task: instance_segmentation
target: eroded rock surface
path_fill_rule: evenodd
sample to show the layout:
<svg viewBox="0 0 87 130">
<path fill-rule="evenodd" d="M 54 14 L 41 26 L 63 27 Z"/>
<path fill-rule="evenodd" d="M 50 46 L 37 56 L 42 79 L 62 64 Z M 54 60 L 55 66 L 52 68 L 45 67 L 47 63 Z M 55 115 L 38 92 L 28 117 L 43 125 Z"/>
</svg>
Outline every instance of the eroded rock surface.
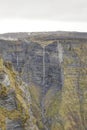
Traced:
<svg viewBox="0 0 87 130">
<path fill-rule="evenodd" d="M 8 110 L 12 110 L 17 109 L 18 102 L 23 105 L 24 109 L 27 109 L 26 104 L 31 104 L 31 106 L 27 112 L 31 114 L 30 118 L 25 122 L 27 122 L 25 126 L 27 130 L 38 129 L 36 125 L 37 124 L 40 130 L 87 130 L 87 93 L 87 38 L 87 34 L 81 33 L 83 34 L 75 33 L 61 33 L 59 34 L 55 32 L 54 33 L 34 33 L 28 37 L 18 40 L 0 40 L 0 53 L 5 61 L 11 62 L 14 67 L 14 70 L 18 71 L 20 78 L 17 75 L 15 79 L 16 82 L 21 84 L 17 87 L 24 93 L 21 97 L 20 94 L 14 94 L 17 93 L 13 89 L 9 91 L 9 95 L 6 97 L 7 92 L 10 88 L 11 84 L 10 76 L 7 76 L 6 74 L 5 68 L 3 68 L 4 72 L 3 71 L 0 78 L 0 82 L 6 89 L 4 94 L 5 98 L 3 101 L 3 96 L 0 97 L 1 98 L 0 103 L 3 107 L 7 106 Z M 17 97 L 18 101 L 14 103 L 15 97 Z M 8 64 L 4 63 L 6 67 L 9 68 Z M 20 122 L 22 120 L 18 119 L 16 121 Z M 2 90 L 2 86 L 0 86 L 0 90 Z M 5 101 L 6 105 L 2 105 Z M 9 97 L 13 98 L 10 101 Z M 38 118 L 36 121 L 34 117 Z M 11 65 L 9 62 L 10 67 L 11 69 Z M 36 122 L 35 124 L 32 122 Z M 3 64 L 0 65 L 3 66 Z M 28 88 L 27 86 L 28 83 Z M 30 90 L 30 95 L 29 93 Z M 10 108 L 9 106 L 10 103 Z"/>
<path fill-rule="evenodd" d="M 0 129 L 3 130 L 34 130 L 38 130 L 38 127 L 36 125 L 36 119 L 34 117 L 30 107 L 31 105 L 31 99 L 27 84 L 23 82 L 16 72 L 11 68 L 11 64 L 7 63 L 4 63 L 2 59 L 0 57 Z"/>
</svg>

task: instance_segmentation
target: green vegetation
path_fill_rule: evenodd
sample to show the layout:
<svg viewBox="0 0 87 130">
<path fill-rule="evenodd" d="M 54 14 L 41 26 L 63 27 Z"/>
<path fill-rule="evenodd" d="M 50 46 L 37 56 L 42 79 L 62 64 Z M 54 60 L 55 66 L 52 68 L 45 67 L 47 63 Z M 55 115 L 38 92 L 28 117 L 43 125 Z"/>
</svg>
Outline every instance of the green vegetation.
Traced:
<svg viewBox="0 0 87 130">
<path fill-rule="evenodd" d="M 33 113 L 37 120 L 37 124 L 40 130 L 43 130 L 44 127 L 42 122 L 42 118 L 41 115 L 42 117 L 41 112 L 40 104 L 40 100 L 41 94 L 40 96 L 41 92 L 41 88 L 38 86 L 32 83 L 31 84 L 29 87 L 29 90 L 31 95 L 32 101 L 32 105 L 31 103 Z"/>
<path fill-rule="evenodd" d="M 4 107 L 1 107 L 0 105 L 0 127 L 2 130 L 6 130 L 6 120 L 7 118 L 13 120 L 15 120 L 20 119 L 22 122 L 23 128 L 25 128 L 25 124 L 27 123 L 27 119 L 28 121 L 30 117 L 29 112 L 30 105 L 29 101 L 27 104 L 27 97 L 26 97 L 24 92 L 23 92 L 21 88 L 20 90 L 20 85 L 23 83 L 21 82 L 16 81 L 17 73 L 11 68 L 9 68 L 9 66 L 10 64 L 7 65 L 7 64 L 8 63 L 4 64 L 2 59 L 0 59 L 0 72 L 2 72 L 2 71 L 6 73 L 4 74 L 7 74 L 9 78 L 10 82 L 10 86 L 8 87 L 3 85 L 3 81 L 0 85 L 0 96 L 1 98 L 5 97 L 12 91 L 13 94 L 14 92 L 15 96 L 15 100 L 17 105 L 17 109 L 13 110 L 8 110 Z M 36 123 L 35 120 L 33 120 L 34 122 L 32 123 Z"/>
<path fill-rule="evenodd" d="M 44 130 L 44 123 L 51 130 L 87 130 L 87 44 L 82 42 L 82 43 L 78 40 L 66 40 L 61 43 L 63 47 L 63 62 L 61 63 L 61 67 L 63 79 L 63 84 L 62 89 L 61 89 L 57 91 L 53 91 L 56 89 L 54 85 L 48 88 L 47 92 L 43 95 L 42 93 L 41 86 L 39 86 L 33 83 L 29 84 L 29 89 L 28 89 L 30 93 L 32 101 L 31 106 L 32 111 L 35 118 L 31 119 L 34 124 L 37 124 L 40 130 Z M 0 72 L 6 73 L 9 77 L 10 83 L 9 87 L 7 87 L 2 83 L 0 83 L 0 98 L 7 96 L 12 89 L 14 93 L 17 105 L 17 109 L 12 111 L 10 111 L 3 107 L 0 107 L 0 127 L 2 130 L 6 130 L 6 118 L 13 120 L 17 119 L 21 119 L 23 127 L 25 127 L 26 123 L 29 122 L 30 116 L 29 110 L 30 106 L 30 102 L 27 102 L 27 100 L 26 96 L 21 88 L 22 84 L 23 84 L 22 81 L 17 81 L 17 79 L 18 73 L 14 71 L 13 67 L 12 67 L 11 63 L 4 63 L 2 59 L 0 59 Z M 42 46 L 46 46 L 50 44 L 53 44 L 55 41 L 47 39 L 47 35 L 44 41 L 44 37 L 40 36 L 40 39 L 38 39 L 38 36 L 34 37 L 32 36 L 29 40 L 36 43 L 40 44 Z M 45 107 L 43 109 L 46 120 L 45 123 L 42 120 L 42 110 L 41 105 Z M 76 43 L 71 43 L 74 42 Z M 45 104 L 40 104 L 43 103 Z"/>
</svg>

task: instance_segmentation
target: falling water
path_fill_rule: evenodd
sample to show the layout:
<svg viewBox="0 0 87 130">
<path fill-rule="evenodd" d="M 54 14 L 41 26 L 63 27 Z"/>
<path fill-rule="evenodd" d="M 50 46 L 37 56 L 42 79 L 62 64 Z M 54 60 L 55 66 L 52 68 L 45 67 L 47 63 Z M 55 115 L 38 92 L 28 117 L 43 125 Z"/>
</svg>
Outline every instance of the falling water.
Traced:
<svg viewBox="0 0 87 130">
<path fill-rule="evenodd" d="M 63 61 L 63 49 L 61 45 L 61 43 L 57 42 L 57 53 L 58 59 L 60 63 Z"/>
<path fill-rule="evenodd" d="M 57 60 L 59 63 L 59 42 L 57 42 Z"/>
<path fill-rule="evenodd" d="M 45 70 L 46 72 L 45 67 L 45 46 L 43 46 L 43 86 L 44 86 L 42 89 L 42 93 L 43 97 L 42 95 L 41 105 L 41 109 L 42 121 L 44 125 L 44 129 L 47 130 L 49 130 L 47 126 L 46 125 L 46 119 L 44 109 L 45 108 L 44 103 L 44 89 L 45 85 L 44 87 L 45 84 Z"/>
<path fill-rule="evenodd" d="M 17 67 L 19 64 L 19 59 L 17 55 Z"/>
<path fill-rule="evenodd" d="M 61 64 L 63 61 L 63 48 L 61 44 L 62 43 L 57 42 L 57 55 L 58 59 L 57 57 L 58 61 L 59 66 L 60 64 L 60 69 L 61 73 L 60 71 L 61 75 L 61 80 L 62 86 L 64 81 L 64 76 L 63 71 L 61 65 Z"/>
<path fill-rule="evenodd" d="M 43 47 L 43 86 L 45 83 L 45 47 Z"/>
</svg>

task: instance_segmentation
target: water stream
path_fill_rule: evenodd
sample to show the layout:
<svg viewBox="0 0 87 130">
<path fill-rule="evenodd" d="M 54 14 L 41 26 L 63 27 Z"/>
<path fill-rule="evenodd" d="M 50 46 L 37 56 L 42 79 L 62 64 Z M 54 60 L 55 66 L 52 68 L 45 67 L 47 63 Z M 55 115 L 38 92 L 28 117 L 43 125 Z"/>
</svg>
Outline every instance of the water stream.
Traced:
<svg viewBox="0 0 87 130">
<path fill-rule="evenodd" d="M 45 83 L 45 47 L 43 47 L 43 86 Z"/>
<path fill-rule="evenodd" d="M 57 54 L 59 63 L 61 63 L 63 60 L 63 49 L 61 43 L 57 42 Z"/>
<path fill-rule="evenodd" d="M 19 59 L 17 55 L 17 68 L 19 65 Z"/>
<path fill-rule="evenodd" d="M 43 86 L 42 91 L 42 95 L 41 99 L 42 97 L 41 102 L 41 109 L 42 121 L 44 125 L 44 130 L 49 130 L 47 126 L 46 125 L 46 121 L 45 112 L 44 99 L 44 95 L 45 81 L 45 70 L 46 72 L 45 67 L 45 52 L 46 54 L 45 50 L 45 46 L 43 46 L 43 78 L 42 84 Z"/>
</svg>

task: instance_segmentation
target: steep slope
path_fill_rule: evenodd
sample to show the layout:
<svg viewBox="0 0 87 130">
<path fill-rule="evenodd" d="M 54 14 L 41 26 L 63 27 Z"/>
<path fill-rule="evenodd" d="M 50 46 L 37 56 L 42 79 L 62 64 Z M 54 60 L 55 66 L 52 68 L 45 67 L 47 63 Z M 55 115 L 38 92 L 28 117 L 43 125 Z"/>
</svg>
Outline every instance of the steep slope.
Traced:
<svg viewBox="0 0 87 130">
<path fill-rule="evenodd" d="M 46 111 L 47 117 L 51 118 L 50 119 L 50 124 L 49 126 L 51 130 L 86 130 L 87 128 L 87 44 L 81 43 L 73 44 L 67 43 L 69 44 L 63 44 L 63 62 L 61 63 L 61 67 L 63 71 L 63 84 L 62 91 L 57 92 L 55 96 L 51 99 L 51 103 L 50 104 L 47 108 L 47 113 Z M 49 101 L 49 97 L 53 97 L 48 93 L 48 97 L 46 97 L 46 102 Z M 47 102 L 47 104 L 46 107 L 48 104 Z"/>
<path fill-rule="evenodd" d="M 31 109 L 33 113 L 34 117 L 36 117 L 36 123 L 40 130 L 87 130 L 87 124 L 86 126 L 87 120 L 87 42 L 86 33 L 68 33 L 64 32 L 64 33 L 61 32 L 60 34 L 56 32 L 52 33 L 53 32 L 49 33 L 33 33 L 26 38 L 24 38 L 20 40 L 12 41 L 0 40 L 0 53 L 5 61 L 11 61 L 15 69 L 19 74 L 23 81 L 25 81 L 28 85 L 28 91 L 26 92 L 30 92 L 31 98 L 32 100 Z"/>
<path fill-rule="evenodd" d="M 38 130 L 37 126 L 36 125 L 36 119 L 35 119 L 31 110 L 31 99 L 30 94 L 28 88 L 28 86 L 23 82 L 22 81 L 19 77 L 17 73 L 13 70 L 12 65 L 9 63 L 3 62 L 3 61 L 0 57 L 0 129 L 3 130 L 34 130 Z"/>
<path fill-rule="evenodd" d="M 69 51 L 67 48 L 68 45 L 66 45 L 66 49 L 63 51 L 66 51 L 66 54 L 64 56 L 63 71 L 64 69 L 64 86 L 62 92 L 62 99 L 61 106 L 59 112 L 63 122 L 62 123 L 64 127 L 64 130 L 86 130 L 87 128 L 87 44 L 81 43 L 78 45 L 71 45 L 71 49 Z"/>
</svg>

